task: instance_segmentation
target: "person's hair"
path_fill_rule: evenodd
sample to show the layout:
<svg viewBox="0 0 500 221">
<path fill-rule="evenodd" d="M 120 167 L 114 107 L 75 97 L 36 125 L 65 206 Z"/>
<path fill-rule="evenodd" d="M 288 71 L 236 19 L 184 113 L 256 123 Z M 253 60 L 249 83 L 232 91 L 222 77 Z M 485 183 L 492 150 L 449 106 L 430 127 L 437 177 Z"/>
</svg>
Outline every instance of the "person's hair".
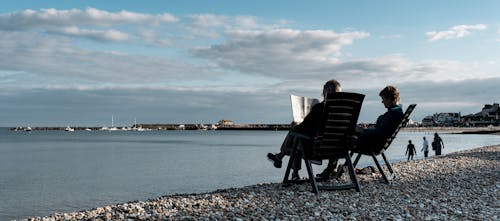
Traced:
<svg viewBox="0 0 500 221">
<path fill-rule="evenodd" d="M 324 84 L 324 91 L 329 90 L 327 91 L 334 92 L 339 92 L 341 90 L 341 86 L 339 82 L 336 80 L 333 79 L 328 81 Z"/>
<path fill-rule="evenodd" d="M 387 86 L 383 89 L 381 90 L 379 94 L 380 96 L 390 100 L 394 103 L 395 103 L 399 102 L 400 98 L 398 89 L 394 86 L 388 85 L 390 86 Z"/>
</svg>

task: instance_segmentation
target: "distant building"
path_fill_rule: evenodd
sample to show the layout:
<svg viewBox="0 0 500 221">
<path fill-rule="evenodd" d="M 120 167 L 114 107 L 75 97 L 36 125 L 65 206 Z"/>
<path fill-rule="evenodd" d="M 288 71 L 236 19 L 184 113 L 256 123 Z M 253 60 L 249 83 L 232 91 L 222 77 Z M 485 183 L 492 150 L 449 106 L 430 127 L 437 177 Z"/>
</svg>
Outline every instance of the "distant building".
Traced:
<svg viewBox="0 0 500 221">
<path fill-rule="evenodd" d="M 492 105 L 490 104 L 485 104 L 481 111 L 475 114 L 472 114 L 464 116 L 464 125 L 467 126 L 487 126 L 491 125 L 498 126 L 500 125 L 500 108 L 498 103 L 493 103 Z"/>
<path fill-rule="evenodd" d="M 423 118 L 422 122 L 422 126 L 427 127 L 431 127 L 436 125 L 435 123 L 432 115 L 428 116 L 427 116 Z"/>
<path fill-rule="evenodd" d="M 460 126 L 462 123 L 461 113 L 460 112 L 458 113 L 441 113 L 437 114 L 434 118 L 435 123 L 439 126 Z"/>
<path fill-rule="evenodd" d="M 461 115 L 460 111 L 459 113 L 435 113 L 434 115 L 430 116 L 426 116 L 422 121 L 422 126 L 428 127 L 431 126 L 461 126 L 463 121 Z"/>
</svg>

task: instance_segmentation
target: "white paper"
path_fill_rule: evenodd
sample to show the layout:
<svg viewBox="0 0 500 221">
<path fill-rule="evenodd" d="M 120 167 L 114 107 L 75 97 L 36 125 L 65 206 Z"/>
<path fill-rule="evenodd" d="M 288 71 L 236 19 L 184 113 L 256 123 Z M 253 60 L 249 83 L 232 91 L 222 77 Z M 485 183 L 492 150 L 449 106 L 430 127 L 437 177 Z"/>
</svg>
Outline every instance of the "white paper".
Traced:
<svg viewBox="0 0 500 221">
<path fill-rule="evenodd" d="M 302 96 L 290 95 L 291 104 L 293 121 L 297 123 L 301 123 L 310 111 L 313 106 L 318 103 L 319 103 L 319 100 L 315 98 L 304 97 Z"/>
</svg>

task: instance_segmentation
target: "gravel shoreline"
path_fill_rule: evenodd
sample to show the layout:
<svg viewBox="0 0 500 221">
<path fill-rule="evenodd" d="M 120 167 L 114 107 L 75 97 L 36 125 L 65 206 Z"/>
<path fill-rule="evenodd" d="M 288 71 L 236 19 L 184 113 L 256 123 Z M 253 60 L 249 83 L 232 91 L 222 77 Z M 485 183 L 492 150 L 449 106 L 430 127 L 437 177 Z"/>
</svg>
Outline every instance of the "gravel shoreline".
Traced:
<svg viewBox="0 0 500 221">
<path fill-rule="evenodd" d="M 178 220 L 376 220 L 500 220 L 499 192 L 500 188 L 500 144 L 453 153 L 442 156 L 393 164 L 398 177 L 389 185 L 383 183 L 379 174 L 358 175 L 363 193 L 358 193 L 353 190 L 335 191 L 323 191 L 317 196 L 310 192 L 311 188 L 309 183 L 284 188 L 278 183 L 259 184 L 240 188 L 223 189 L 208 193 L 163 196 L 156 199 L 106 206 L 87 211 L 51 215 L 44 217 L 33 217 L 24 220 Z"/>
</svg>

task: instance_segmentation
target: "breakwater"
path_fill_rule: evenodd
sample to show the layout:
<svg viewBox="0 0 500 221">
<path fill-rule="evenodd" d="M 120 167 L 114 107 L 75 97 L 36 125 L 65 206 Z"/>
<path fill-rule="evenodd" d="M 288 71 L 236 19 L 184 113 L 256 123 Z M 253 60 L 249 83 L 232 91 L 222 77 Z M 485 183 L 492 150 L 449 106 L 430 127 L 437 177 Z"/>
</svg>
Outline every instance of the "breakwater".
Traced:
<svg viewBox="0 0 500 221">
<path fill-rule="evenodd" d="M 291 124 L 235 124 L 231 125 L 203 124 L 138 124 L 130 126 L 114 127 L 115 130 L 129 131 L 146 130 L 272 130 L 276 131 L 287 130 L 291 128 Z M 442 133 L 469 134 L 500 134 L 500 126 L 490 127 L 413 127 L 407 127 L 402 129 L 403 131 L 412 132 L 425 132 L 432 131 Z M 42 131 L 59 130 L 63 131 L 67 129 L 67 127 L 30 127 L 29 130 Z M 76 131 L 81 130 L 108 130 L 111 128 L 103 127 L 90 127 L 74 126 L 76 127 L 70 127 Z M 9 130 L 18 131 L 26 131 L 28 127 L 14 127 Z"/>
<path fill-rule="evenodd" d="M 138 130 L 140 127 L 140 130 L 289 130 L 291 126 L 288 124 L 243 124 L 225 125 L 221 125 L 203 124 L 138 124 L 136 125 L 119 127 L 115 127 L 115 130 L 121 130 L 125 131 L 130 130 Z M 46 131 L 53 130 L 57 131 L 59 130 L 64 131 L 68 127 L 28 127 L 14 127 L 9 130 L 18 131 L 34 130 L 37 131 Z M 108 130 L 111 128 L 101 127 L 71 127 L 72 129 L 77 130 Z"/>
</svg>

